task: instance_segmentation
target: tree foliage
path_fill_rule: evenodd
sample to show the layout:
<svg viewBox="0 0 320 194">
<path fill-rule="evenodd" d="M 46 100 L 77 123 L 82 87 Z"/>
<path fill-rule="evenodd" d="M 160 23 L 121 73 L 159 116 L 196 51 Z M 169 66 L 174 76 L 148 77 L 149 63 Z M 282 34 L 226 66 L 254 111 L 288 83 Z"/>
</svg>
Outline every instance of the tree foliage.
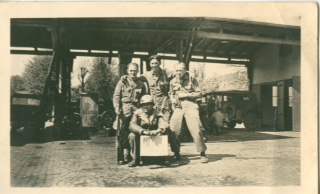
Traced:
<svg viewBox="0 0 320 194">
<path fill-rule="evenodd" d="M 15 76 L 11 76 L 10 84 L 10 88 L 11 94 L 12 94 L 17 91 L 24 91 L 26 86 L 25 87 L 25 82 L 24 78 L 18 75 L 13 75 Z"/>
<path fill-rule="evenodd" d="M 85 88 L 87 93 L 98 93 L 98 96 L 99 102 L 105 102 L 111 99 L 113 95 L 115 87 L 119 78 L 118 73 L 118 67 L 117 60 L 113 60 L 111 64 L 108 64 L 108 58 L 101 57 L 97 57 L 93 59 L 93 65 L 87 80 Z"/>
<path fill-rule="evenodd" d="M 34 56 L 26 65 L 23 73 L 22 76 L 24 78 L 25 84 L 25 89 L 30 92 L 34 94 L 42 94 L 46 79 L 46 76 L 49 69 L 52 57 L 53 56 Z"/>
</svg>

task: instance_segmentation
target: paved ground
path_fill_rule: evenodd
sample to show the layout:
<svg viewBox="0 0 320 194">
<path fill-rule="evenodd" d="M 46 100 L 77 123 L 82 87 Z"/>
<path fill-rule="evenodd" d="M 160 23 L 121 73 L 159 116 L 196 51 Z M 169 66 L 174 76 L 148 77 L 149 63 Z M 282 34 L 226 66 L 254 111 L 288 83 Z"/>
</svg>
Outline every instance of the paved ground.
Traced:
<svg viewBox="0 0 320 194">
<path fill-rule="evenodd" d="M 182 160 L 180 164 L 173 163 L 171 167 L 163 167 L 159 165 L 149 165 L 130 168 L 126 166 L 117 166 L 115 160 L 115 137 L 106 138 L 101 132 L 92 136 L 90 140 L 79 140 L 55 141 L 38 144 L 28 144 L 21 146 L 11 146 L 11 187 L 18 187 L 133 187 L 172 187 L 197 186 L 201 187 L 212 186 L 216 187 L 229 186 L 287 186 L 300 185 L 300 132 L 266 132 L 260 131 L 252 132 L 242 129 L 236 129 L 219 136 L 210 135 L 207 143 L 208 149 L 207 154 L 210 160 L 208 164 L 201 164 L 193 143 L 183 143 L 181 148 Z"/>
</svg>

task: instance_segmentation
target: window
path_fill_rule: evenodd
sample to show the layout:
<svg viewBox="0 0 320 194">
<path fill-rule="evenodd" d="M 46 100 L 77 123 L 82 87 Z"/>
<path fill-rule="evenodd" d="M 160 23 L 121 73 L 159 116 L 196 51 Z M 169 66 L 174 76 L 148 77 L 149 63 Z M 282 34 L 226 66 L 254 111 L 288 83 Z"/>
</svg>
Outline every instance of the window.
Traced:
<svg viewBox="0 0 320 194">
<path fill-rule="evenodd" d="M 273 86 L 272 89 L 272 105 L 273 107 L 277 107 L 278 96 L 277 92 L 278 94 L 278 87 L 277 86 Z"/>
<path fill-rule="evenodd" d="M 293 92 L 292 87 L 290 87 L 288 88 L 289 92 L 288 90 L 289 101 L 288 104 L 289 102 L 289 107 L 292 107 L 293 103 Z"/>
</svg>

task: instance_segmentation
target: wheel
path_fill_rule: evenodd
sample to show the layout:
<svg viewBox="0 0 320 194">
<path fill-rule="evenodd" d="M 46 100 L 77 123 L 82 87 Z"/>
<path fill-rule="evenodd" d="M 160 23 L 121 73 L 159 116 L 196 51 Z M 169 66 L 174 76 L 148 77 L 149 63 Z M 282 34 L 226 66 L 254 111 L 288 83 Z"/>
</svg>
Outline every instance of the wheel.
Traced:
<svg viewBox="0 0 320 194">
<path fill-rule="evenodd" d="M 229 118 L 234 118 L 236 113 L 236 109 L 234 104 L 229 102 L 230 103 L 225 104 L 223 108 L 223 113 L 228 115 Z"/>
<path fill-rule="evenodd" d="M 252 113 L 248 113 L 245 118 L 244 120 L 244 124 L 245 128 L 250 129 L 254 129 L 258 127 L 258 118 L 257 114 L 250 112 Z"/>
<path fill-rule="evenodd" d="M 232 121 L 227 124 L 228 128 L 234 128 L 236 126 L 237 122 L 233 121 Z"/>
</svg>

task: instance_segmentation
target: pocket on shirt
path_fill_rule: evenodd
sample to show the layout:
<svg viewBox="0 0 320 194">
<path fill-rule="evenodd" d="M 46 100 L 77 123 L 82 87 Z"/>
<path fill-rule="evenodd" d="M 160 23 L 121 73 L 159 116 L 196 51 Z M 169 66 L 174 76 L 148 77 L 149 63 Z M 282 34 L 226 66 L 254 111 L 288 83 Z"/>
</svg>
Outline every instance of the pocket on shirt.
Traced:
<svg viewBox="0 0 320 194">
<path fill-rule="evenodd" d="M 127 89 L 123 89 L 122 93 L 123 97 L 130 97 L 131 95 L 132 89 L 130 88 L 125 88 Z"/>
</svg>

